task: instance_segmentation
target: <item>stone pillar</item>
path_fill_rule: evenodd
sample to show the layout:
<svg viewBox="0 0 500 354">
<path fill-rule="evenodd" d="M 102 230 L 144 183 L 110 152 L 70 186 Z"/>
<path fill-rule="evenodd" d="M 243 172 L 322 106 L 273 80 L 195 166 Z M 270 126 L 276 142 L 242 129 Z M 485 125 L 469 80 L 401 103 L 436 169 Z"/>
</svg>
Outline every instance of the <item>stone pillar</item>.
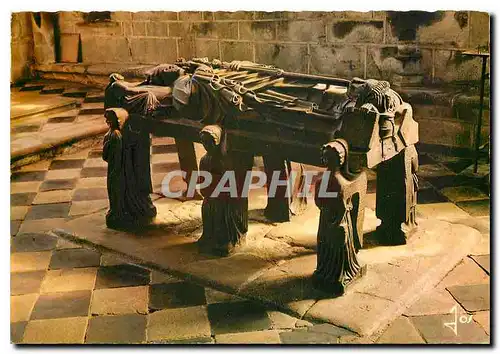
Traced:
<svg viewBox="0 0 500 354">
<path fill-rule="evenodd" d="M 194 144 L 192 141 L 180 139 L 175 139 L 175 144 L 177 149 L 180 166 L 181 170 L 186 172 L 186 177 L 184 181 L 188 186 L 193 172 L 198 170 L 198 165 L 196 157 L 195 149 Z M 198 191 L 196 191 L 192 199 L 202 199 Z M 186 199 L 189 198 L 185 195 L 184 191 L 182 199 Z"/>
<path fill-rule="evenodd" d="M 407 147 L 397 155 L 387 161 L 380 163 L 377 168 L 376 212 L 377 217 L 381 220 L 381 224 L 377 228 L 376 232 L 378 241 L 382 244 L 391 245 L 397 245 L 406 244 L 408 238 L 416 226 L 416 211 L 418 182 L 416 173 L 418 170 L 418 155 L 414 145 Z"/>
<path fill-rule="evenodd" d="M 263 157 L 265 171 L 267 180 L 268 198 L 268 203 L 265 209 L 264 214 L 269 221 L 280 222 L 290 221 L 290 215 L 296 215 L 301 213 L 305 208 L 307 204 L 307 197 L 298 197 L 297 195 L 303 188 L 304 181 L 302 164 L 300 167 L 296 177 L 296 181 L 291 179 L 292 169 L 292 163 L 284 159 L 278 155 L 268 155 Z M 277 186 L 275 195 L 272 197 L 269 196 L 269 190 L 274 171 L 279 171 L 279 181 L 287 181 L 289 191 L 288 196 L 286 191 L 288 187 L 279 185 Z M 296 182 L 294 186 L 292 182 Z"/>
<path fill-rule="evenodd" d="M 290 221 L 290 198 L 286 193 L 286 186 L 277 186 L 275 196 L 269 196 L 270 185 L 274 171 L 279 171 L 279 181 L 288 181 L 291 170 L 288 165 L 286 160 L 276 155 L 266 155 L 268 156 L 263 156 L 264 168 L 266 175 L 268 198 L 268 202 L 264 212 L 264 216 L 271 221 L 282 222 Z"/>
</svg>

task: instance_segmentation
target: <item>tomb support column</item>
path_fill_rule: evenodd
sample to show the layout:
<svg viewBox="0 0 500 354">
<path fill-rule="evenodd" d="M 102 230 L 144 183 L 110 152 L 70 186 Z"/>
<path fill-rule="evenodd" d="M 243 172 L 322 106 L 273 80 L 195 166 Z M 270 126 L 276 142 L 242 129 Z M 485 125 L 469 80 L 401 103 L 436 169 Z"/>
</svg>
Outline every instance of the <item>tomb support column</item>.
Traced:
<svg viewBox="0 0 500 354">
<path fill-rule="evenodd" d="M 180 139 L 175 139 L 175 143 L 178 155 L 180 167 L 182 171 L 186 172 L 184 181 L 188 187 L 193 171 L 198 171 L 198 166 L 196 156 L 194 144 L 192 141 Z M 201 197 L 196 190 L 193 199 L 200 199 Z M 185 192 L 183 192 L 183 198 L 185 198 Z"/>
<path fill-rule="evenodd" d="M 414 145 L 410 145 L 393 158 L 378 165 L 377 170 L 376 213 L 377 217 L 381 220 L 381 224 L 377 228 L 377 240 L 383 244 L 392 245 L 397 245 L 406 244 L 408 238 L 416 226 L 416 211 L 418 182 L 416 173 L 418 169 L 418 155 Z"/>
</svg>

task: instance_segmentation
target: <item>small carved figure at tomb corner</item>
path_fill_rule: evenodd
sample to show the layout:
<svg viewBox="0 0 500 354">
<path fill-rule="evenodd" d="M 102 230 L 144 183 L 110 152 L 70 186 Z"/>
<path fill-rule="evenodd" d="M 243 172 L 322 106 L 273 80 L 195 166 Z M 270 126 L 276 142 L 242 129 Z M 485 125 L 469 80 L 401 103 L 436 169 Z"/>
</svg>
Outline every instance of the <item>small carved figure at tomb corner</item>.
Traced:
<svg viewBox="0 0 500 354">
<path fill-rule="evenodd" d="M 217 125 L 208 125 L 203 128 L 200 134 L 201 141 L 207 152 L 200 161 L 200 171 L 205 171 L 210 173 L 212 177 L 211 183 L 200 191 L 203 196 L 202 210 L 203 232 L 201 237 L 198 241 L 198 245 L 201 251 L 221 256 L 227 256 L 243 243 L 248 229 L 248 199 L 240 196 L 233 197 L 225 191 L 216 195 L 214 191 L 226 172 L 234 173 L 235 179 L 239 181 L 240 169 L 236 167 L 238 162 L 231 161 L 231 157 L 224 154 L 222 148 L 223 132 L 221 127 Z"/>
<path fill-rule="evenodd" d="M 366 176 L 363 172 L 355 177 L 349 173 L 347 164 L 348 152 L 348 146 L 346 141 L 342 139 L 338 139 L 322 147 L 322 159 L 329 173 L 326 191 L 330 196 L 322 195 L 321 180 L 317 180 L 315 192 L 315 201 L 320 211 L 320 218 L 317 239 L 317 267 L 313 275 L 313 282 L 314 286 L 329 292 L 337 296 L 342 295 L 349 284 L 362 275 L 362 268 L 357 259 L 356 239 L 360 239 L 358 222 L 359 208 L 365 207 L 358 202 L 363 199 L 363 195 L 366 191 Z M 338 193 L 336 197 L 331 196 L 334 192 Z"/>
<path fill-rule="evenodd" d="M 107 187 L 109 202 L 109 209 L 106 215 L 106 222 L 108 227 L 116 227 L 123 218 L 123 204 L 124 182 L 122 166 L 123 146 L 122 136 L 120 126 L 119 115 L 117 112 L 118 109 L 107 109 L 105 113 L 105 118 L 109 129 L 104 137 L 103 144 L 103 151 L 102 158 L 108 163 L 107 176 Z"/>
</svg>

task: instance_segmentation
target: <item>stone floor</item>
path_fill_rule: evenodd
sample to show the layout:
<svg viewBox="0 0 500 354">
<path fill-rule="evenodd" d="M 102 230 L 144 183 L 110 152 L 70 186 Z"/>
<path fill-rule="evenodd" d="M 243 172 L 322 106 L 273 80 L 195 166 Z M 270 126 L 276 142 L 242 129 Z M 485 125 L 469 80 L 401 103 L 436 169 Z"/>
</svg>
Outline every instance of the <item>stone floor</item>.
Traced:
<svg viewBox="0 0 500 354">
<path fill-rule="evenodd" d="M 461 220 L 482 233 L 482 242 L 431 291 L 422 296 L 384 331 L 367 338 L 361 338 L 344 329 L 327 324 L 311 323 L 246 300 L 178 280 L 121 260 L 110 254 L 104 254 L 43 234 L 66 220 L 107 208 L 106 181 L 106 165 L 101 158 L 100 145 L 90 149 L 25 166 L 11 173 L 11 340 L 15 343 L 262 343 L 270 344 L 359 343 L 489 343 L 490 328 L 489 275 L 490 271 L 489 240 L 489 197 L 482 181 L 469 173 L 471 161 L 430 154 L 420 154 L 420 187 L 418 213 L 434 214 L 437 218 Z M 172 139 L 153 138 L 152 155 L 153 184 L 156 192 L 160 192 L 160 182 L 166 172 L 178 168 Z M 374 174 L 370 174 L 369 200 L 373 205 L 375 185 Z M 453 322 L 455 307 L 457 315 L 456 333 L 443 323 Z"/>
<path fill-rule="evenodd" d="M 60 81 L 40 80 L 17 87 L 11 88 L 11 159 L 16 160 L 52 149 L 72 141 L 91 137 L 105 132 L 107 128 L 103 117 L 104 107 L 104 94 L 102 89 Z"/>
</svg>

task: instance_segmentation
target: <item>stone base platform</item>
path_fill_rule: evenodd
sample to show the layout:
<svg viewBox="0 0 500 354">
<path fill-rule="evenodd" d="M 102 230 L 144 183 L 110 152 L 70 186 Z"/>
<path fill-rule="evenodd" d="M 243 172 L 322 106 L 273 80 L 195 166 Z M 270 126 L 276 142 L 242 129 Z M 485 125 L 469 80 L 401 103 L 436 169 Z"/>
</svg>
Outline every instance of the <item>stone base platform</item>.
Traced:
<svg viewBox="0 0 500 354">
<path fill-rule="evenodd" d="M 200 201 L 184 202 L 163 198 L 155 201 L 159 215 L 155 224 L 141 232 L 129 233 L 106 229 L 104 211 L 74 219 L 52 232 L 65 239 L 108 252 L 113 252 L 145 267 L 169 273 L 177 277 L 219 290 L 265 303 L 297 317 L 316 322 L 327 322 L 350 330 L 362 336 L 371 335 L 390 323 L 417 299 L 421 293 L 434 287 L 480 240 L 480 233 L 473 228 L 448 221 L 426 218 L 419 218 L 419 228 L 406 245 L 389 247 L 377 245 L 373 237 L 373 232 L 378 222 L 373 211 L 366 208 L 364 249 L 359 252 L 359 260 L 368 267 L 366 275 L 350 287 L 342 297 L 332 298 L 329 294 L 313 289 L 311 277 L 316 265 L 316 233 L 318 225 L 319 210 L 310 204 L 306 212 L 287 223 L 277 224 L 264 223 L 261 209 L 250 211 L 250 226 L 247 245 L 231 257 L 221 258 L 199 253 L 195 242 L 201 234 L 201 222 Z"/>
</svg>

